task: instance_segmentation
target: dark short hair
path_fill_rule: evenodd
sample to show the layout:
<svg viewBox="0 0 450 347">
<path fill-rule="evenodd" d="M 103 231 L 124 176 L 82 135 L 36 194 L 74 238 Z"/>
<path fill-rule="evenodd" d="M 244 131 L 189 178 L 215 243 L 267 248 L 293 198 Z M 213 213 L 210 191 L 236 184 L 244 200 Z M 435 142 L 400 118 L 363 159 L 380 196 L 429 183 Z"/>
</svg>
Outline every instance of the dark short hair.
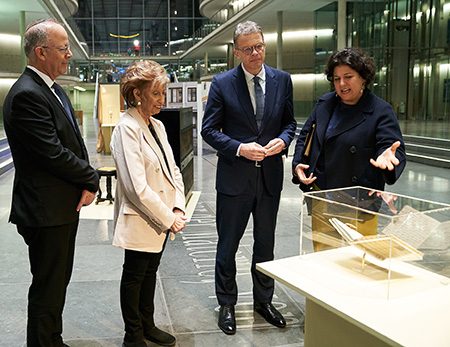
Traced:
<svg viewBox="0 0 450 347">
<path fill-rule="evenodd" d="M 351 47 L 336 51 L 332 54 L 327 63 L 325 70 L 325 74 L 328 81 L 333 82 L 333 78 L 334 72 L 335 67 L 344 65 L 348 66 L 359 73 L 359 74 L 366 82 L 366 86 L 370 85 L 373 82 L 375 74 L 375 66 L 374 59 L 368 55 L 365 51 L 359 48 L 355 47 Z"/>
<path fill-rule="evenodd" d="M 30 60 L 34 60 L 34 52 L 35 48 L 41 46 L 45 46 L 49 40 L 49 36 L 48 29 L 56 25 L 63 25 L 53 18 L 49 18 L 47 19 L 41 19 L 31 22 L 26 28 L 23 40 L 23 46 L 26 57 Z"/>
<path fill-rule="evenodd" d="M 264 38 L 263 34 L 262 29 L 256 22 L 250 21 L 245 21 L 247 22 L 239 23 L 236 27 L 236 28 L 234 32 L 233 39 L 234 47 L 237 48 L 237 40 L 240 35 L 246 35 L 256 33 L 260 33 L 262 37 L 262 38 L 264 42 Z"/>
<path fill-rule="evenodd" d="M 127 68 L 120 81 L 120 91 L 128 106 L 136 106 L 137 104 L 133 93 L 134 89 L 141 91 L 145 88 L 150 87 L 150 88 L 165 85 L 170 82 L 165 69 L 157 62 L 150 60 L 145 60 L 141 61 L 135 61 Z"/>
</svg>

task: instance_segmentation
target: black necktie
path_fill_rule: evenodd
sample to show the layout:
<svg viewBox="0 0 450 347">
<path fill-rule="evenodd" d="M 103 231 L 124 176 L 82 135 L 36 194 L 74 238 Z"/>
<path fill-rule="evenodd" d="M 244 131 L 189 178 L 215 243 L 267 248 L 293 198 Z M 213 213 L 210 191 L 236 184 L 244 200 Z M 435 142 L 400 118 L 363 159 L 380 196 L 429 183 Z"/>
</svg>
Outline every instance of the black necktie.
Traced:
<svg viewBox="0 0 450 347">
<path fill-rule="evenodd" d="M 256 107 L 256 120 L 258 127 L 259 128 L 260 128 L 264 112 L 264 108 L 265 104 L 264 95 L 262 88 L 259 81 L 261 79 L 257 76 L 256 76 L 252 79 L 254 79 L 255 101 Z"/>
<path fill-rule="evenodd" d="M 151 122 L 151 120 L 148 127 L 151 133 L 159 147 L 165 160 L 166 166 L 170 173 L 170 168 L 165 152 L 158 136 Z"/>
<path fill-rule="evenodd" d="M 53 86 L 52 86 L 55 91 L 56 95 L 58 96 L 62 103 L 64 108 L 66 111 L 73 125 L 75 126 L 75 124 L 72 113 L 69 106 L 67 96 L 61 86 L 60 86 L 56 83 L 54 83 Z"/>
</svg>

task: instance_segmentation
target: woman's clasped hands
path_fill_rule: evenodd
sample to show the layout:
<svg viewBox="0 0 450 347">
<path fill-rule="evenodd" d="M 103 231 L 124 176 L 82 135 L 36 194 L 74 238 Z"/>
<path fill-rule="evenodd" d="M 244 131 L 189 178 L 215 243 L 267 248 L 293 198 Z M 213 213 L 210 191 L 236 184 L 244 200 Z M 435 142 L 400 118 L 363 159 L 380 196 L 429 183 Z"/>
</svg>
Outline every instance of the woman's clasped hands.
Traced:
<svg viewBox="0 0 450 347">
<path fill-rule="evenodd" d="M 175 210 L 174 213 L 176 216 L 175 220 L 172 225 L 170 229 L 170 231 L 174 233 L 175 234 L 182 230 L 186 227 L 186 222 L 187 218 L 185 217 L 183 212 L 178 210 Z"/>
</svg>

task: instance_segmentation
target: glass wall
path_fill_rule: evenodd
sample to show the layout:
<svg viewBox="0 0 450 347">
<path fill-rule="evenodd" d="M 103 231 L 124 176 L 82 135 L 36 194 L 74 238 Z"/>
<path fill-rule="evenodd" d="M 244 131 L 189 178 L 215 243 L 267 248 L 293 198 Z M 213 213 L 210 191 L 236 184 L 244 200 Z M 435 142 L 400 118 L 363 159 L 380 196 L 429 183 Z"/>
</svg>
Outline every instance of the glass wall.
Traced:
<svg viewBox="0 0 450 347">
<path fill-rule="evenodd" d="M 449 131 L 450 116 L 450 0 L 390 0 L 386 1 L 372 0 L 363 0 L 356 2 L 347 2 L 347 46 L 357 46 L 365 49 L 374 57 L 377 68 L 377 75 L 372 88 L 374 92 L 392 105 L 399 119 L 406 122 L 423 121 L 437 122 L 444 133 Z M 332 15 L 337 13 L 336 3 L 316 11 L 316 28 L 331 22 L 337 27 L 336 20 Z M 329 54 L 317 55 L 325 50 L 320 48 L 325 44 L 316 41 L 316 65 L 321 69 Z M 322 91 L 318 90 L 317 98 Z"/>
<path fill-rule="evenodd" d="M 72 67 L 75 72 L 75 75 L 79 77 L 81 82 L 91 83 L 95 83 L 97 78 L 98 78 L 99 83 L 119 83 L 122 76 L 125 70 L 136 58 L 130 59 L 98 59 L 87 61 L 72 61 Z M 183 61 L 176 59 L 169 59 L 162 57 L 158 57 L 153 59 L 162 65 L 166 70 L 172 82 L 183 82 L 195 80 L 195 70 L 192 63 L 189 61 Z"/>
<path fill-rule="evenodd" d="M 180 46 L 199 28 L 207 21 L 198 12 L 199 0 L 133 0 L 130 7 L 130 1 L 112 0 L 79 0 L 79 10 L 75 17 L 75 21 L 86 41 L 91 56 L 157 56 L 175 56 L 181 53 Z"/>
</svg>

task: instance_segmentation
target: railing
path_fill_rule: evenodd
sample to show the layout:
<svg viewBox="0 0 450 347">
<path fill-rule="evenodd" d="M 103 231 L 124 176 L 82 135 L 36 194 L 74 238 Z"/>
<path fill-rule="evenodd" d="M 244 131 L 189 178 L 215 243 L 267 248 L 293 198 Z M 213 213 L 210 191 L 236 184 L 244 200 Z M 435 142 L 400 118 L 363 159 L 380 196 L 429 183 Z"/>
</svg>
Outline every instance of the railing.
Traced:
<svg viewBox="0 0 450 347">
<path fill-rule="evenodd" d="M 256 0 L 241 0 L 239 1 L 231 1 L 210 18 L 208 23 L 206 23 L 200 28 L 195 31 L 191 38 L 187 40 L 180 47 L 180 51 L 186 51 L 193 46 L 199 41 L 211 33 L 218 28 L 222 24 L 229 20 Z"/>
</svg>

